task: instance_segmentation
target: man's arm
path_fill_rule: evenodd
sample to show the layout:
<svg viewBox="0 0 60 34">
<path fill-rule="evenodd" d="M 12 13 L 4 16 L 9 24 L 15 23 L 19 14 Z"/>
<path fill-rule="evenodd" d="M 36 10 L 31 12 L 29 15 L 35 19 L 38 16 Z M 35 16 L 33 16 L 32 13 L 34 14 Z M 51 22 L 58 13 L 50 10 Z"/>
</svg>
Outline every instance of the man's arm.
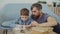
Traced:
<svg viewBox="0 0 60 34">
<path fill-rule="evenodd" d="M 57 25 L 57 24 L 56 20 L 52 17 L 48 17 L 47 22 L 39 24 L 35 21 L 31 23 L 33 24 L 31 25 L 42 26 L 53 26 Z"/>
</svg>

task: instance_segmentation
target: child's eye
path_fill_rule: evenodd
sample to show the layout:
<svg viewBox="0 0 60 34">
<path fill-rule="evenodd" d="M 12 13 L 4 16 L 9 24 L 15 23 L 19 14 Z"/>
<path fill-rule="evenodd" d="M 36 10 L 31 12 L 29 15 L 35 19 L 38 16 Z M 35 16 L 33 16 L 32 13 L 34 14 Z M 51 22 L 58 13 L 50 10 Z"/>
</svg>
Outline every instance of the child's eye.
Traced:
<svg viewBox="0 0 60 34">
<path fill-rule="evenodd" d="M 25 16 L 25 18 L 26 18 L 26 17 Z"/>
<path fill-rule="evenodd" d="M 24 18 L 23 16 L 22 18 Z"/>
</svg>

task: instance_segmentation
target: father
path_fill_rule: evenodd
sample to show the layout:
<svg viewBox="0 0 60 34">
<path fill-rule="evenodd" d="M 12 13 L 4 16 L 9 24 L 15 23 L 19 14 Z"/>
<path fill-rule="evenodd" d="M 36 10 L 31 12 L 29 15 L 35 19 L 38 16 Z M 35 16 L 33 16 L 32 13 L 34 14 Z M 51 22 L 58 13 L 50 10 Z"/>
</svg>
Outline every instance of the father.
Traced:
<svg viewBox="0 0 60 34">
<path fill-rule="evenodd" d="M 60 34 L 60 26 L 54 18 L 49 15 L 42 12 L 42 5 L 38 3 L 34 3 L 33 5 L 32 3 L 31 9 L 32 13 L 31 18 L 35 21 L 32 22 L 32 26 L 53 26 L 54 30 L 52 31 L 54 31 L 59 34 Z"/>
<path fill-rule="evenodd" d="M 34 25 L 43 26 L 53 26 L 57 25 L 57 23 L 55 19 L 47 14 L 43 13 L 42 10 L 42 5 L 38 3 L 34 3 L 34 5 L 33 3 L 31 7 L 32 13 L 31 18 L 34 20 L 32 24 Z"/>
</svg>

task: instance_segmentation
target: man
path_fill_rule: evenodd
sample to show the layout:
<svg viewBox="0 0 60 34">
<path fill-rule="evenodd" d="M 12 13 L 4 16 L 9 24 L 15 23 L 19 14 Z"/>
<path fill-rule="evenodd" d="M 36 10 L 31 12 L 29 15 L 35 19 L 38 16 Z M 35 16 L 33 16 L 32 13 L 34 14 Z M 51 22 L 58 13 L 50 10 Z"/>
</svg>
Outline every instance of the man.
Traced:
<svg viewBox="0 0 60 34">
<path fill-rule="evenodd" d="M 38 3 L 34 3 L 36 4 L 32 4 L 31 8 L 32 12 L 31 18 L 34 20 L 36 20 L 32 22 L 32 25 L 45 26 L 56 26 L 57 24 L 56 20 L 52 17 L 47 14 L 43 13 L 42 10 L 42 5 Z"/>
<path fill-rule="evenodd" d="M 58 34 L 60 34 L 60 24 L 58 24 L 56 20 L 52 17 L 47 14 L 43 13 L 42 10 L 42 5 L 38 3 L 34 3 L 33 5 L 32 3 L 31 9 L 32 13 L 31 17 L 34 21 L 31 23 L 33 27 L 34 26 L 53 26 L 54 29 L 52 30 Z"/>
</svg>

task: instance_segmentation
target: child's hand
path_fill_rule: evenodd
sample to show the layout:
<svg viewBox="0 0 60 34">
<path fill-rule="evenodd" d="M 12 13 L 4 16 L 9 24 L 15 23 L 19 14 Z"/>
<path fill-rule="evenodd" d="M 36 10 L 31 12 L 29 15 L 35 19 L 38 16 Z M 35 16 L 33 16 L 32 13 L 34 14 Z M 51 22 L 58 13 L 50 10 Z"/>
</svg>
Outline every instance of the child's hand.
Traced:
<svg viewBox="0 0 60 34">
<path fill-rule="evenodd" d="M 19 30 L 20 30 L 21 26 L 22 25 L 15 25 L 17 26 L 12 29 Z"/>
<path fill-rule="evenodd" d="M 21 25 L 17 25 L 17 27 L 21 28 L 23 26 Z"/>
</svg>

